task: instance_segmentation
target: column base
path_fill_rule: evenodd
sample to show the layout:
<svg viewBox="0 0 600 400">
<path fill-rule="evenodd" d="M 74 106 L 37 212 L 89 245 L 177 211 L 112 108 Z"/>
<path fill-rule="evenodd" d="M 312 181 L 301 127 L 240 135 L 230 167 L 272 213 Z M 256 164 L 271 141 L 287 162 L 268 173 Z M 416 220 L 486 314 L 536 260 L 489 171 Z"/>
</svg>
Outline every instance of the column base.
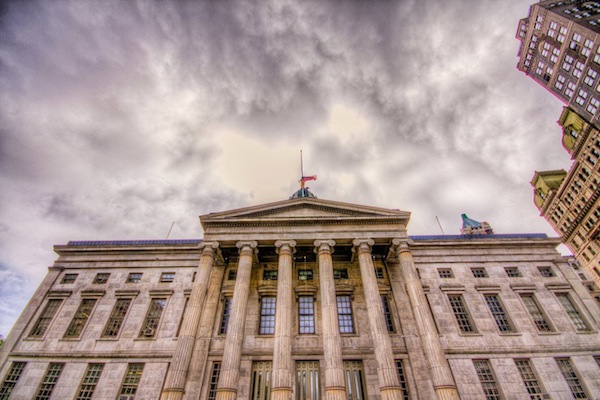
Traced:
<svg viewBox="0 0 600 400">
<path fill-rule="evenodd" d="M 382 387 L 380 388 L 381 398 L 383 400 L 403 400 L 403 394 L 401 388 L 396 386 L 390 386 L 388 387 Z"/>
<path fill-rule="evenodd" d="M 438 387 L 434 388 L 436 394 L 436 398 L 439 400 L 460 400 L 460 396 L 456 387 Z"/>
<path fill-rule="evenodd" d="M 164 389 L 161 394 L 160 400 L 181 400 L 183 397 L 184 391 L 180 389 Z"/>
<path fill-rule="evenodd" d="M 237 391 L 236 389 L 226 388 L 218 388 L 217 391 L 216 396 L 216 400 L 236 400 L 237 398 Z"/>
<path fill-rule="evenodd" d="M 326 387 L 325 390 L 325 400 L 347 400 L 347 396 L 346 389 L 345 387 Z"/>
<path fill-rule="evenodd" d="M 288 387 L 280 387 L 278 388 L 273 388 L 271 389 L 270 398 L 272 400 L 291 400 L 292 398 L 292 389 Z"/>
</svg>

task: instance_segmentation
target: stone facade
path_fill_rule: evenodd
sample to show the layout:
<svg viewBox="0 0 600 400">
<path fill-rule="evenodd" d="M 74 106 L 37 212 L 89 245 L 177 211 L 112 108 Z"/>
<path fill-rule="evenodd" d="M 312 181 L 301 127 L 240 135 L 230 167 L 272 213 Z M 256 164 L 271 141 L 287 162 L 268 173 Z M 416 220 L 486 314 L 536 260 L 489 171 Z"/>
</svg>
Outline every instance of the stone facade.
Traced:
<svg viewBox="0 0 600 400">
<path fill-rule="evenodd" d="M 528 391 L 562 400 L 579 390 L 591 399 L 600 394 L 600 308 L 569 263 L 554 250 L 559 241 L 539 234 L 468 236 L 407 236 L 408 212 L 299 197 L 275 203 L 201 216 L 204 240 L 74 242 L 54 247 L 59 256 L 19 319 L 0 353 L 0 398 L 31 399 L 42 393 L 52 398 L 137 399 L 433 399 L 530 398 Z M 528 368 L 532 372 L 524 379 L 521 372 Z"/>
</svg>

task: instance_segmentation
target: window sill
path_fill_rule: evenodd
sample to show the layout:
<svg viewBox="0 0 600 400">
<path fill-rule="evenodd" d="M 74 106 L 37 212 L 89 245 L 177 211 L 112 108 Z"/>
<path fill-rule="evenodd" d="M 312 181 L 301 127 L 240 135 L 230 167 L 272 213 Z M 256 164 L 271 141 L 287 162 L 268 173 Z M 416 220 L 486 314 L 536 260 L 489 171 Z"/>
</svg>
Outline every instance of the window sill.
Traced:
<svg viewBox="0 0 600 400">
<path fill-rule="evenodd" d="M 64 338 L 64 337 L 59 340 L 59 341 L 66 342 L 76 342 L 81 341 L 81 339 L 80 337 L 74 338 Z"/>
<path fill-rule="evenodd" d="M 146 338 L 143 337 L 139 338 L 135 338 L 134 341 L 156 341 L 156 338 L 154 337 L 150 337 Z"/>
<path fill-rule="evenodd" d="M 101 341 L 114 342 L 119 340 L 119 338 L 117 337 L 102 337 L 95 340 L 97 341 Z"/>
<path fill-rule="evenodd" d="M 549 336 L 557 335 L 561 335 L 561 332 L 552 331 L 550 332 L 539 332 L 538 330 L 538 335 Z"/>
<path fill-rule="evenodd" d="M 499 335 L 502 336 L 522 336 L 522 333 L 516 332 L 499 332 Z"/>
<path fill-rule="evenodd" d="M 480 337 L 484 335 L 478 332 L 465 333 L 463 332 L 464 333 L 459 333 L 459 336 L 464 337 Z"/>
</svg>

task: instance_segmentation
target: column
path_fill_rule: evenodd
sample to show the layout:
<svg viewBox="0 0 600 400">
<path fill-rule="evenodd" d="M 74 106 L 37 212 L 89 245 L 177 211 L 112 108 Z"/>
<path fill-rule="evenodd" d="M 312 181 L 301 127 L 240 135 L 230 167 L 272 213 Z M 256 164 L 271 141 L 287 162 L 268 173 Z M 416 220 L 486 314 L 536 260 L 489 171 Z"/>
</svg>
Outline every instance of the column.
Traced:
<svg viewBox="0 0 600 400">
<path fill-rule="evenodd" d="M 242 346 L 243 342 L 246 313 L 252 266 L 254 256 L 257 245 L 257 241 L 245 242 L 240 241 L 236 245 L 239 250 L 239 259 L 232 303 L 231 315 L 228 323 L 228 327 L 224 350 L 220 376 L 217 391 L 216 400 L 235 400 L 237 397 L 237 392 Z"/>
<path fill-rule="evenodd" d="M 323 338 L 325 373 L 325 400 L 346 400 L 347 396 L 345 386 L 343 361 L 342 354 L 341 337 L 339 331 L 339 327 L 335 286 L 333 274 L 333 267 L 332 254 L 335 241 L 331 240 L 317 240 L 314 242 L 315 250 L 318 254 L 321 296 Z"/>
<path fill-rule="evenodd" d="M 290 400 L 292 396 L 294 369 L 292 358 L 293 293 L 292 286 L 292 257 L 296 243 L 293 239 L 284 241 L 276 241 L 275 246 L 279 255 L 278 266 L 275 329 L 271 399 L 274 400 Z"/>
<path fill-rule="evenodd" d="M 162 390 L 161 399 L 166 400 L 177 400 L 182 399 L 185 387 L 186 377 L 192 354 L 200 319 L 204 306 L 208 284 L 213 264 L 219 244 L 216 242 L 201 242 L 199 246 L 202 250 L 197 274 L 188 303 L 177 344 L 167 375 L 163 391 Z"/>
<path fill-rule="evenodd" d="M 380 391 L 382 400 L 402 400 L 402 394 L 394 359 L 391 342 L 383 314 L 382 304 L 371 254 L 371 248 L 374 244 L 373 239 L 357 239 L 352 242 L 358 254 L 359 263 L 364 290 L 370 329 L 377 363 L 377 368 L 380 387 Z"/>
<path fill-rule="evenodd" d="M 417 274 L 411 253 L 405 240 L 399 239 L 393 239 L 392 243 L 396 250 L 399 261 L 402 274 L 405 281 L 406 288 L 418 329 L 423 348 L 428 364 L 433 386 L 437 399 L 442 400 L 460 399 L 449 365 L 439 339 L 435 324 L 428 305 L 423 288 Z"/>
</svg>

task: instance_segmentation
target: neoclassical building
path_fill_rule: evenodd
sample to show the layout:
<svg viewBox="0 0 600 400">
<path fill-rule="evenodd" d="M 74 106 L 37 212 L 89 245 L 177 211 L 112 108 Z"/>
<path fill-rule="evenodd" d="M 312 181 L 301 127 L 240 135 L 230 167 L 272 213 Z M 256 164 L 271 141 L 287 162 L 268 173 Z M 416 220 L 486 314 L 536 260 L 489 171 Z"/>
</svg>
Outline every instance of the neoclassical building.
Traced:
<svg viewBox="0 0 600 400">
<path fill-rule="evenodd" d="M 289 200 L 200 216 L 205 238 L 201 240 L 173 240 L 72 242 L 54 247 L 58 258 L 17 322 L 0 353 L 0 399 L 303 399 L 541 399 L 594 398 L 600 395 L 600 308 L 571 264 L 554 249 L 561 241 L 542 234 L 512 234 L 408 236 L 409 212 L 316 199 L 302 189 Z"/>
</svg>

